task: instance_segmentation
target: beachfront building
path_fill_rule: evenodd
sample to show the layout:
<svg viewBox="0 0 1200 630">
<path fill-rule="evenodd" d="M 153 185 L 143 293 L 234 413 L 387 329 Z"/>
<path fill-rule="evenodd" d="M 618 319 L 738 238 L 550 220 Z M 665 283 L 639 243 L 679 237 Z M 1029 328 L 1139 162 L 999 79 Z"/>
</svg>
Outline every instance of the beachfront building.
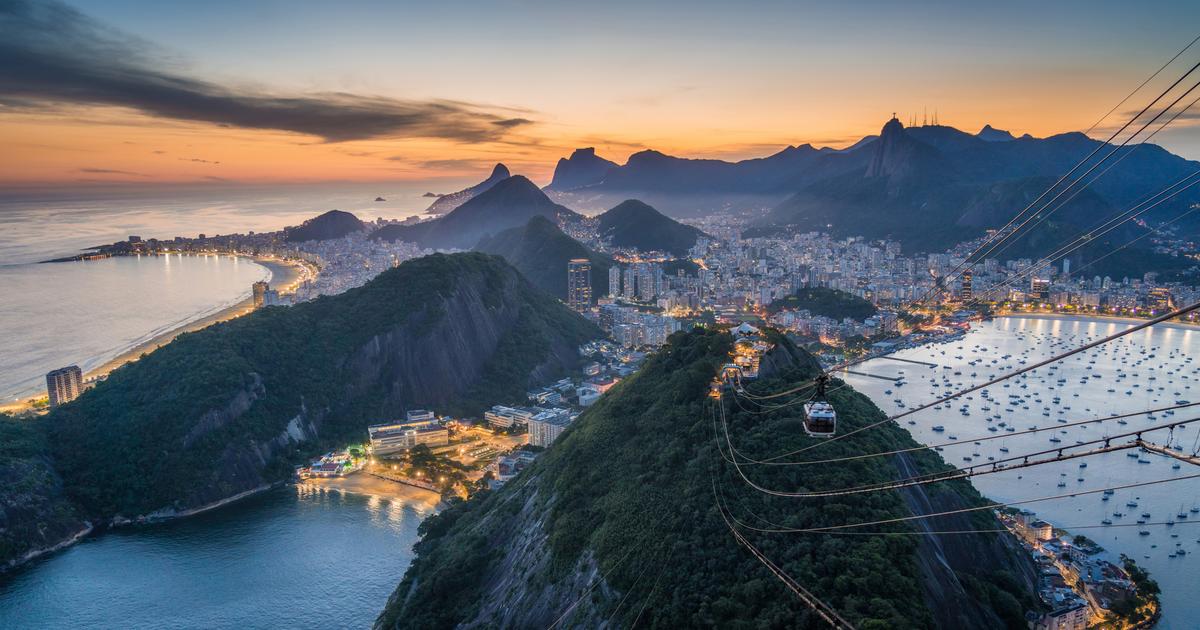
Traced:
<svg viewBox="0 0 1200 630">
<path fill-rule="evenodd" d="M 77 398 L 83 392 L 82 371 L 77 364 L 47 372 L 46 379 L 50 407 L 53 408 Z"/>
<path fill-rule="evenodd" d="M 448 428 L 433 419 L 413 422 L 387 423 L 369 426 L 368 431 L 370 438 L 371 452 L 377 455 L 385 455 L 411 449 L 419 444 L 423 444 L 431 447 L 448 444 L 449 438 Z"/>
<path fill-rule="evenodd" d="M 501 405 L 496 405 L 484 412 L 484 419 L 492 428 L 511 428 L 515 426 L 527 426 L 529 422 L 537 412 L 537 410 L 520 407 L 512 407 Z"/>
</svg>

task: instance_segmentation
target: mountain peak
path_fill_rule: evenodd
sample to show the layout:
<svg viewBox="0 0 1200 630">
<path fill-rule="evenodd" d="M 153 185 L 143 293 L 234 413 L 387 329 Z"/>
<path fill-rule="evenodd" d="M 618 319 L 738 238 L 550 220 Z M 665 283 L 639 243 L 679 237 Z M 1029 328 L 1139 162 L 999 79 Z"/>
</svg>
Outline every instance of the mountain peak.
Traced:
<svg viewBox="0 0 1200 630">
<path fill-rule="evenodd" d="M 616 163 L 597 156 L 594 147 L 587 147 L 575 149 L 569 158 L 560 158 L 556 166 L 552 181 L 548 188 L 552 190 L 565 191 L 592 185 L 601 182 L 611 169 L 617 167 Z"/>
<path fill-rule="evenodd" d="M 449 213 L 464 203 L 489 189 L 499 182 L 512 176 L 509 170 L 503 163 L 497 163 L 488 178 L 474 186 L 452 193 L 439 196 L 426 211 L 427 214 L 442 215 Z"/>
<path fill-rule="evenodd" d="M 1016 138 L 1008 131 L 995 129 L 990 124 L 986 124 L 976 135 L 979 139 L 990 142 L 1001 142 L 1014 140 Z"/>
<path fill-rule="evenodd" d="M 697 238 L 704 235 L 699 229 L 677 222 L 640 200 L 628 199 L 597 217 L 599 234 L 615 247 L 628 247 L 643 251 L 665 251 L 682 257 L 695 243 Z"/>
<path fill-rule="evenodd" d="M 903 125 L 897 118 L 893 117 L 882 127 L 878 140 L 874 145 L 874 153 L 865 173 L 867 177 L 890 176 L 895 175 L 908 168 L 911 156 L 914 152 L 914 145 L 919 144 L 906 133 Z"/>
<path fill-rule="evenodd" d="M 890 120 L 885 123 L 880 133 L 881 138 L 886 138 L 889 134 L 893 135 L 904 131 L 904 126 L 894 115 Z"/>
</svg>

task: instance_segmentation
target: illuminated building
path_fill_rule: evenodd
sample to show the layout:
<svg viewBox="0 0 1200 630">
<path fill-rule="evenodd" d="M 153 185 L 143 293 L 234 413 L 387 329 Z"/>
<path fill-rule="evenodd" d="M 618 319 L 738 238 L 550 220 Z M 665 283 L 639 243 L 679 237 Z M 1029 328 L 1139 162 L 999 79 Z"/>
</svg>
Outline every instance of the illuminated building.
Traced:
<svg viewBox="0 0 1200 630">
<path fill-rule="evenodd" d="M 77 398 L 83 392 L 82 374 L 81 369 L 75 365 L 62 368 L 47 373 L 46 378 L 50 407 L 53 408 Z"/>
<path fill-rule="evenodd" d="M 973 299 L 973 272 L 970 268 L 964 270 L 961 276 L 961 280 L 960 297 L 962 301 L 967 301 Z"/>
<path fill-rule="evenodd" d="M 264 281 L 259 281 L 252 284 L 253 304 L 256 309 L 263 306 L 266 298 L 266 294 L 269 289 L 269 284 Z"/>
<path fill-rule="evenodd" d="M 1148 293 L 1148 305 L 1155 310 L 1170 310 L 1172 302 L 1172 296 L 1169 288 L 1163 287 L 1156 287 L 1150 289 Z"/>
<path fill-rule="evenodd" d="M 444 445 L 448 443 L 448 428 L 435 421 L 428 420 L 424 421 L 380 424 L 368 427 L 372 453 L 382 455 L 410 449 L 419 444 L 434 446 Z"/>
<path fill-rule="evenodd" d="M 612 298 L 620 297 L 621 293 L 621 270 L 620 266 L 614 264 L 609 270 L 608 296 Z"/>
<path fill-rule="evenodd" d="M 569 260 L 567 268 L 568 280 L 567 304 L 572 309 L 581 312 L 590 308 L 592 299 L 592 293 L 590 273 L 591 267 L 590 261 L 583 258 Z"/>
</svg>

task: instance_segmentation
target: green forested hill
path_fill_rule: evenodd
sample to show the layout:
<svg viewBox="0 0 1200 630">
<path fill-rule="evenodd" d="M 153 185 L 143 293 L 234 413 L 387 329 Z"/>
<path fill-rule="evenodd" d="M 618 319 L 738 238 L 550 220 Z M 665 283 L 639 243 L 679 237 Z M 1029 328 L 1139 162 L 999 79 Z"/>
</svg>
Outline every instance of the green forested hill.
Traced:
<svg viewBox="0 0 1200 630">
<path fill-rule="evenodd" d="M 523 226 L 506 230 L 490 237 L 484 237 L 476 247 L 478 251 L 502 256 L 537 287 L 561 299 L 567 299 L 567 262 L 573 259 L 585 258 L 592 262 L 591 281 L 594 296 L 605 295 L 608 291 L 608 272 L 613 263 L 610 258 L 592 251 L 560 230 L 552 221 L 544 217 L 536 216 Z"/>
<path fill-rule="evenodd" d="M 400 417 L 407 408 L 430 407 L 443 411 L 475 413 L 492 403 L 521 401 L 531 380 L 555 376 L 578 362 L 577 345 L 600 334 L 594 326 L 532 286 L 500 258 L 476 253 L 431 256 L 406 262 L 357 289 L 290 307 L 272 307 L 191 333 L 113 372 L 107 380 L 49 416 L 54 458 L 68 494 L 93 515 L 130 517 L 159 510 L 171 511 L 203 505 L 284 477 L 298 456 L 325 444 L 364 439 L 366 425 Z"/>
<path fill-rule="evenodd" d="M 567 627 L 688 627 L 755 628 L 822 627 L 797 599 L 734 539 L 717 509 L 718 495 L 737 519 L 760 526 L 801 528 L 908 515 L 922 502 L 938 510 L 982 502 L 968 484 L 949 484 L 920 495 L 886 492 L 810 500 L 769 498 L 749 491 L 723 460 L 717 446 L 724 429 L 715 419 L 707 388 L 731 346 L 727 334 L 698 330 L 678 334 L 638 372 L 590 407 L 541 459 L 500 490 L 444 511 L 421 525 L 425 537 L 416 547 L 417 557 L 377 623 L 383 628 L 446 628 L 455 626 L 546 627 L 561 619 Z M 1022 606 L 1032 574 L 1023 553 L 994 534 L 938 538 L 934 550 L 926 538 L 903 535 L 911 529 L 894 526 L 895 535 L 852 536 L 744 533 L 772 560 L 861 628 L 1023 627 Z M 761 485 L 784 489 L 843 487 L 897 478 L 897 461 L 877 457 L 834 466 L 781 467 L 747 472 Z M 727 401 L 732 444 L 748 456 L 766 456 L 813 443 L 803 434 L 795 405 L 766 415 L 747 413 Z M 914 443 L 903 430 L 891 424 L 827 446 L 821 457 L 880 451 Z M 812 363 L 793 360 L 804 355 L 782 339 L 759 390 L 772 391 L 811 375 Z M 883 414 L 865 398 L 846 387 L 832 394 L 844 431 L 875 421 Z M 995 523 L 981 513 L 937 523 L 938 529 Z M 913 458 L 912 464 L 925 471 L 944 465 L 932 454 Z"/>
<path fill-rule="evenodd" d="M 772 302 L 767 309 L 771 314 L 784 310 L 807 310 L 816 315 L 820 315 L 838 320 L 848 317 L 857 320 L 863 320 L 876 314 L 877 309 L 871 302 L 849 293 L 835 289 L 820 287 L 805 287 L 786 297 Z"/>
</svg>

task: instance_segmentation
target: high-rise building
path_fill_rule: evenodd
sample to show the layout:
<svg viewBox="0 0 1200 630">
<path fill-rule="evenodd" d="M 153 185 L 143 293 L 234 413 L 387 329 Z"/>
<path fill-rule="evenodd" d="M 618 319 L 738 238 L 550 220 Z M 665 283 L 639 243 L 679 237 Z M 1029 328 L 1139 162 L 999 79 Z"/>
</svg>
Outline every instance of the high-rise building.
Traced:
<svg viewBox="0 0 1200 630">
<path fill-rule="evenodd" d="M 252 284 L 253 302 L 254 307 L 257 308 L 264 306 L 266 293 L 269 289 L 269 284 L 264 281 L 259 281 Z"/>
<path fill-rule="evenodd" d="M 590 260 L 583 258 L 569 260 L 567 268 L 568 280 L 567 302 L 569 307 L 576 311 L 583 312 L 590 308 L 592 299 L 592 294 L 590 274 L 591 266 Z"/>
<path fill-rule="evenodd" d="M 1050 283 L 1048 280 L 1035 277 L 1031 279 L 1030 294 L 1036 299 L 1044 301 L 1049 300 L 1049 289 Z"/>
<path fill-rule="evenodd" d="M 78 366 L 73 365 L 58 369 L 47 373 L 46 378 L 50 407 L 53 408 L 77 398 L 83 392 L 82 371 Z"/>
<path fill-rule="evenodd" d="M 1157 311 L 1165 311 L 1170 310 L 1172 303 L 1172 295 L 1170 289 L 1163 287 L 1156 287 L 1149 290 L 1148 295 L 1148 305 Z"/>
<path fill-rule="evenodd" d="M 618 298 L 621 294 L 621 270 L 620 266 L 615 264 L 609 268 L 609 275 L 608 296 L 612 298 Z"/>
<path fill-rule="evenodd" d="M 636 285 L 637 271 L 632 265 L 623 269 L 623 276 L 622 297 L 631 300 L 636 298 Z"/>
<path fill-rule="evenodd" d="M 961 282 L 960 297 L 963 302 L 973 299 L 973 272 L 970 268 L 964 270 L 961 276 Z"/>
</svg>

